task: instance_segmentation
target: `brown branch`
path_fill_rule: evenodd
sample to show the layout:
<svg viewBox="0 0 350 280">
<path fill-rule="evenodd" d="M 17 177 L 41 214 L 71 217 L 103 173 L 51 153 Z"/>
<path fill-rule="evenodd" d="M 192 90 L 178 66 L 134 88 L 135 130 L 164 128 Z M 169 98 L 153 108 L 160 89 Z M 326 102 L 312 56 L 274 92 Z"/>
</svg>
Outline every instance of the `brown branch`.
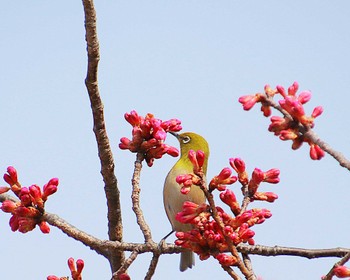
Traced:
<svg viewBox="0 0 350 280">
<path fill-rule="evenodd" d="M 103 104 L 100 97 L 97 77 L 98 69 L 98 65 L 100 57 L 99 52 L 99 45 L 96 27 L 96 14 L 93 2 L 92 0 L 83 0 L 84 11 L 85 15 L 85 22 L 87 49 L 88 58 L 87 75 L 85 82 L 90 100 L 93 116 L 93 130 L 95 134 L 98 148 L 98 153 L 101 164 L 101 173 L 105 184 L 104 188 L 107 201 L 108 213 L 108 232 L 109 240 L 116 241 L 122 241 L 123 230 L 122 225 L 120 198 L 119 190 L 117 184 L 117 179 L 114 173 L 114 163 L 113 156 L 110 145 L 105 126 Z M 111 266 L 112 272 L 117 271 L 123 262 L 124 262 L 125 256 L 123 251 L 115 251 L 110 253 L 109 261 Z"/>
<path fill-rule="evenodd" d="M 124 262 L 120 268 L 119 268 L 117 272 L 113 273 L 112 278 L 112 280 L 118 280 L 120 279 L 119 276 L 127 271 L 127 270 L 130 266 L 136 259 L 138 255 L 138 253 L 137 251 L 133 251 L 130 255 Z"/>
<path fill-rule="evenodd" d="M 150 280 L 154 274 L 159 260 L 160 254 L 158 253 L 153 253 L 153 256 L 150 263 L 149 268 L 145 277 L 145 280 Z"/>
<path fill-rule="evenodd" d="M 220 266 L 229 274 L 227 275 L 230 275 L 232 279 L 237 280 L 241 280 L 241 278 L 236 274 L 232 268 L 228 266 L 222 266 L 224 265 Z"/>
<path fill-rule="evenodd" d="M 242 253 L 249 254 L 264 256 L 293 256 L 302 257 L 310 259 L 332 257 L 343 257 L 350 252 L 350 249 L 344 248 L 317 249 L 308 249 L 291 247 L 273 246 L 275 247 L 259 245 L 250 246 L 252 245 L 237 244 L 237 250 Z"/>
<path fill-rule="evenodd" d="M 57 215 L 46 212 L 41 218 L 51 225 L 56 227 L 60 229 L 64 233 L 76 240 L 82 243 L 98 253 L 108 258 L 108 247 L 105 246 L 104 241 L 97 238 L 75 227 Z"/>
<path fill-rule="evenodd" d="M 144 236 L 145 242 L 150 243 L 148 242 L 154 243 L 152 240 L 151 231 L 149 227 L 144 218 L 143 213 L 140 206 L 140 195 L 139 197 L 140 191 L 141 191 L 139 186 L 141 169 L 142 169 L 142 163 L 143 158 L 142 154 L 138 153 L 137 158 L 134 165 L 134 170 L 132 180 L 132 184 L 133 188 L 132 193 L 131 199 L 132 197 L 132 208 L 136 216 L 137 222 Z"/>
</svg>

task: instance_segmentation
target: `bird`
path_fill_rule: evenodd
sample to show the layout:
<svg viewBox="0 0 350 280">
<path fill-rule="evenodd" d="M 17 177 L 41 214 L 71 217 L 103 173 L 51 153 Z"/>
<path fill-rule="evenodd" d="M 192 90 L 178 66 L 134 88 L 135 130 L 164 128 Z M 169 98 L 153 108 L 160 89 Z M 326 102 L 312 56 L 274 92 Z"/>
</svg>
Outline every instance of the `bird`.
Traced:
<svg viewBox="0 0 350 280">
<path fill-rule="evenodd" d="M 196 151 L 201 150 L 205 155 L 203 170 L 204 175 L 206 175 L 209 155 L 209 146 L 207 141 L 201 136 L 192 132 L 187 132 L 179 134 L 172 132 L 171 133 L 179 140 L 181 153 L 179 159 L 171 169 L 167 175 L 165 180 L 163 192 L 163 199 L 165 211 L 172 227 L 172 231 L 166 236 L 168 236 L 175 231 L 179 231 L 184 232 L 192 230 L 192 224 L 185 224 L 181 223 L 175 219 L 176 214 L 182 211 L 183 203 L 186 201 L 190 201 L 199 205 L 205 203 L 206 199 L 204 194 L 200 187 L 195 185 L 192 185 L 189 193 L 185 195 L 180 192 L 181 187 L 176 181 L 176 177 L 179 175 L 193 173 L 193 166 L 188 157 L 188 152 L 192 150 Z M 180 271 L 184 271 L 188 268 L 192 268 L 195 263 L 193 251 L 188 250 L 181 253 L 180 266 Z"/>
</svg>

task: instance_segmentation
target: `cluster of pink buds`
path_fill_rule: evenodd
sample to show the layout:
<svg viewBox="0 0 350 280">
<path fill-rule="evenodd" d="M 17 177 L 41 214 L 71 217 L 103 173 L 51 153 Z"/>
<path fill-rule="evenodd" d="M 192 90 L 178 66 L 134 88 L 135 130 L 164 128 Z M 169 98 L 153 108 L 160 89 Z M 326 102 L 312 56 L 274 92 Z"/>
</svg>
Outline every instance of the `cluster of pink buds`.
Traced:
<svg viewBox="0 0 350 280">
<path fill-rule="evenodd" d="M 228 167 L 224 168 L 218 175 L 213 177 L 208 186 L 208 192 L 210 193 L 217 189 L 220 193 L 220 199 L 224 203 L 232 210 L 233 216 L 227 213 L 220 207 L 215 207 L 222 224 L 218 224 L 209 205 L 205 204 L 199 205 L 190 201 L 186 201 L 183 205 L 183 210 L 176 215 L 176 219 L 180 222 L 193 225 L 192 230 L 187 232 L 177 232 L 175 244 L 184 248 L 190 249 L 199 255 L 201 260 L 205 260 L 212 255 L 223 265 L 228 266 L 234 266 L 237 262 L 236 256 L 230 255 L 225 253 L 229 248 L 230 244 L 236 245 L 243 243 L 254 244 L 253 237 L 255 234 L 251 227 L 257 224 L 261 224 L 272 215 L 270 211 L 266 209 L 259 209 L 243 210 L 237 200 L 233 191 L 226 187 L 238 181 L 241 183 L 243 195 L 249 198 L 250 202 L 257 200 L 272 202 L 279 197 L 271 192 L 257 192 L 258 188 L 262 182 L 275 184 L 279 182 L 279 169 L 271 169 L 265 172 L 257 168 L 253 170 L 250 180 L 246 170 L 244 161 L 239 158 L 231 158 L 229 161 L 230 165 L 236 172 L 237 176 L 232 176 L 232 170 Z M 180 175 L 176 179 L 177 183 L 181 185 L 181 192 L 185 194 L 189 192 L 192 185 L 202 186 L 203 182 L 200 174 L 202 161 L 201 160 L 204 156 L 203 152 L 199 151 L 195 152 L 189 151 L 189 158 L 193 165 L 193 173 Z"/>
<path fill-rule="evenodd" d="M 274 96 L 279 94 L 282 98 L 276 106 L 282 113 L 284 117 L 274 116 L 271 117 L 271 123 L 268 129 L 271 133 L 272 132 L 282 140 L 292 140 L 292 149 L 297 149 L 305 142 L 310 145 L 310 157 L 314 160 L 318 160 L 322 158 L 325 153 L 319 146 L 312 142 L 306 137 L 304 135 L 307 130 L 314 127 L 314 122 L 315 118 L 321 115 L 324 109 L 320 106 L 315 107 L 311 115 L 306 117 L 303 105 L 311 99 L 311 91 L 302 91 L 298 96 L 297 93 L 299 86 L 297 82 L 295 82 L 288 88 L 287 92 L 282 86 L 278 86 L 274 90 L 268 85 L 265 86 L 265 93 L 259 93 L 252 95 L 240 96 L 239 101 L 243 106 L 243 110 L 249 110 L 257 103 L 261 103 L 261 110 L 266 118 L 271 115 L 271 105 L 274 104 L 272 100 Z"/>
<path fill-rule="evenodd" d="M 73 258 L 69 258 L 68 261 L 68 266 L 71 272 L 72 280 L 82 280 L 82 276 L 81 274 L 84 267 L 84 261 L 80 259 L 77 260 L 76 263 L 75 263 Z M 66 277 L 59 277 L 51 275 L 47 277 L 47 280 L 67 280 L 70 278 Z"/>
<path fill-rule="evenodd" d="M 0 187 L 0 194 L 4 193 L 10 190 L 19 198 L 19 201 L 5 200 L 0 207 L 2 211 L 13 214 L 9 222 L 12 231 L 18 231 L 22 233 L 25 233 L 34 229 L 38 224 L 40 229 L 44 233 L 49 233 L 50 229 L 47 223 L 41 219 L 45 211 L 44 208 L 45 203 L 48 197 L 57 191 L 57 187 L 59 182 L 57 178 L 52 178 L 48 183 L 43 186 L 43 190 L 42 191 L 38 185 L 32 185 L 29 187 L 22 187 L 18 181 L 17 172 L 14 167 L 11 166 L 7 168 L 7 173 L 4 174 L 4 179 L 11 187 Z"/>
<path fill-rule="evenodd" d="M 165 153 L 175 157 L 179 155 L 179 151 L 174 147 L 164 144 L 167 132 L 177 132 L 182 129 L 180 120 L 176 119 L 171 119 L 167 121 L 163 121 L 154 117 L 152 114 L 148 113 L 145 117 L 139 116 L 137 112 L 133 110 L 129 113 L 125 113 L 124 117 L 132 126 L 132 138 L 131 140 L 126 137 L 121 138 L 119 146 L 120 149 L 127 149 L 134 153 L 141 153 L 149 166 L 153 166 L 154 159 L 160 159 Z"/>
<path fill-rule="evenodd" d="M 212 255 L 218 259 L 222 265 L 235 265 L 235 259 L 230 256 L 224 257 L 223 253 L 230 249 L 226 238 L 228 237 L 231 241 L 233 245 L 237 245 L 241 243 L 247 243 L 253 245 L 254 243 L 253 236 L 256 234 L 250 228 L 256 224 L 262 224 L 266 219 L 271 217 L 270 211 L 266 209 L 255 209 L 247 210 L 235 217 L 228 214 L 221 208 L 217 206 L 216 209 L 220 218 L 224 225 L 224 229 L 213 219 L 209 210 L 209 206 L 205 204 L 199 205 L 188 201 L 183 204 L 183 211 L 177 214 L 176 219 L 181 222 L 191 224 L 193 225 L 193 229 L 188 232 L 177 232 L 175 237 L 179 238 L 175 242 L 176 245 L 189 249 L 198 254 L 201 260 L 204 260 L 208 258 Z M 227 259 L 231 259 L 231 263 L 227 263 Z M 217 255 L 219 251 L 221 254 Z"/>
</svg>

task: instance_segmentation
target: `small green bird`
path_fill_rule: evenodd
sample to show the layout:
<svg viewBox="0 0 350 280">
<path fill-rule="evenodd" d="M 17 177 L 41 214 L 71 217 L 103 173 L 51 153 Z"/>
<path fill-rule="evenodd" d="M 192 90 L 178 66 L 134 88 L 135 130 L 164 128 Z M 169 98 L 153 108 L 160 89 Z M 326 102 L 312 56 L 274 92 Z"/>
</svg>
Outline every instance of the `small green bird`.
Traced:
<svg viewBox="0 0 350 280">
<path fill-rule="evenodd" d="M 179 185 L 176 181 L 177 175 L 193 173 L 193 166 L 188 157 L 188 152 L 192 150 L 196 151 L 200 150 L 204 152 L 205 156 L 203 167 L 204 176 L 205 174 L 206 176 L 209 153 L 209 147 L 207 141 L 200 135 L 190 132 L 180 134 L 172 133 L 178 140 L 180 144 L 181 156 L 169 172 L 165 180 L 163 192 L 163 200 L 166 213 L 169 220 L 172 226 L 172 231 L 179 231 L 183 232 L 190 231 L 193 227 L 189 224 L 183 224 L 176 220 L 175 217 L 177 213 L 182 211 L 183 203 L 186 201 L 190 201 L 199 204 L 205 203 L 206 199 L 204 194 L 200 187 L 195 185 L 191 186 L 191 189 L 189 193 L 185 195 L 180 192 L 181 187 Z M 188 268 L 192 268 L 194 264 L 194 255 L 192 251 L 181 252 L 180 271 L 184 271 Z"/>
</svg>

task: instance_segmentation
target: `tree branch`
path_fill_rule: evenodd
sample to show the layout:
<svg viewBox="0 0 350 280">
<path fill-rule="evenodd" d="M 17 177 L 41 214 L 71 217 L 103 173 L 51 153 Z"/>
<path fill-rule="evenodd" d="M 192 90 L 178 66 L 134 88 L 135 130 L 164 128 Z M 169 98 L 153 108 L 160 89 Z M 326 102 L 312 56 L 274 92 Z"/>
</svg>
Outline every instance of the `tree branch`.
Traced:
<svg viewBox="0 0 350 280">
<path fill-rule="evenodd" d="M 101 173 L 105 184 L 104 188 L 107 201 L 108 213 L 108 232 L 109 240 L 114 241 L 122 241 L 122 236 L 123 232 L 122 223 L 120 199 L 119 188 L 118 190 L 117 179 L 114 173 L 114 163 L 113 156 L 110 145 L 105 126 L 103 104 L 99 92 L 97 76 L 98 66 L 100 57 L 99 52 L 99 45 L 96 27 L 96 14 L 93 2 L 92 0 L 83 0 L 84 11 L 85 15 L 85 22 L 87 49 L 88 58 L 87 75 L 85 82 L 89 96 L 93 115 L 93 129 L 96 138 L 98 149 L 98 153 L 101 164 Z M 118 270 L 125 259 L 125 255 L 123 251 L 111 251 L 109 257 L 112 273 Z"/>
<path fill-rule="evenodd" d="M 137 158 L 135 162 L 133 175 L 132 180 L 132 184 L 133 188 L 132 193 L 131 199 L 132 197 L 132 208 L 136 216 L 137 222 L 144 236 L 145 240 L 146 243 L 153 242 L 150 229 L 144 218 L 143 213 L 140 206 L 140 196 L 139 198 L 140 190 L 139 184 L 140 180 L 140 176 L 142 165 L 141 161 L 142 163 L 143 158 L 142 154 L 138 153 Z"/>
</svg>

